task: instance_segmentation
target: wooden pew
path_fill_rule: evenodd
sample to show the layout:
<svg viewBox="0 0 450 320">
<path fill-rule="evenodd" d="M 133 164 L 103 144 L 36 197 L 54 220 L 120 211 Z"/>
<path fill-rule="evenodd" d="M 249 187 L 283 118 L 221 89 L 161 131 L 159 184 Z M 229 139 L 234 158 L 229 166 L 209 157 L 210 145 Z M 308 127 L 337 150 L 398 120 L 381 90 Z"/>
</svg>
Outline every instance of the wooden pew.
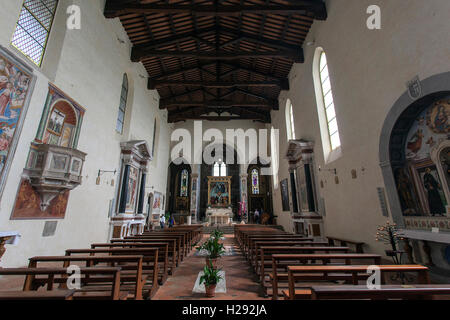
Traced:
<svg viewBox="0 0 450 320">
<path fill-rule="evenodd" d="M 177 265 L 177 260 L 176 240 L 167 240 L 140 242 L 127 242 L 124 239 L 123 242 L 107 243 L 99 243 L 91 244 L 91 249 L 106 248 L 149 248 L 154 247 L 154 244 L 164 243 L 168 243 L 168 262 L 167 271 L 168 275 L 172 275 Z M 159 254 L 160 261 L 164 261 L 165 254 Z M 160 266 L 160 270 L 165 270 L 165 267 L 161 268 Z M 165 281 L 165 279 L 162 279 L 162 285 Z"/>
<path fill-rule="evenodd" d="M 314 242 L 314 239 L 291 235 L 276 235 L 262 236 L 258 235 L 256 236 L 250 236 L 246 238 L 246 242 L 244 243 L 243 248 L 244 253 L 247 257 L 247 258 L 252 255 L 252 251 L 254 248 L 254 243 L 257 242 L 262 242 L 266 241 L 269 242 L 273 242 L 280 241 L 278 242 L 287 241 L 310 242 Z M 325 245 L 328 245 L 327 241 L 326 243 L 322 243 Z"/>
<path fill-rule="evenodd" d="M 306 299 L 310 299 L 312 293 L 310 287 L 310 285 L 303 289 L 296 289 L 295 282 L 309 280 L 320 281 L 341 280 L 339 279 L 347 280 L 349 274 L 351 276 L 353 285 L 358 285 L 359 280 L 363 280 L 371 276 L 366 272 L 370 265 L 360 265 L 332 266 L 328 265 L 322 266 L 313 265 L 311 266 L 288 266 L 289 291 L 282 290 L 286 300 Z M 385 279 L 386 273 L 399 272 L 414 272 L 418 274 L 418 284 L 430 284 L 430 280 L 427 267 L 420 265 L 378 265 L 381 275 L 381 286 L 386 283 Z"/>
<path fill-rule="evenodd" d="M 294 240 L 289 239 L 284 241 L 277 241 L 265 240 L 253 242 L 250 251 L 249 249 L 249 254 L 248 258 L 252 266 L 255 266 L 256 261 L 257 261 L 256 257 L 262 246 L 267 247 L 271 247 L 284 246 L 282 247 L 290 246 L 295 247 L 300 246 L 304 247 L 305 246 L 313 247 L 314 246 L 329 247 L 327 242 L 316 242 L 312 241 Z"/>
<path fill-rule="evenodd" d="M 416 300 L 421 299 L 425 299 L 432 300 L 437 295 L 450 295 L 450 284 L 416 284 L 412 285 L 384 285 L 379 289 L 368 289 L 366 285 L 354 285 L 326 286 L 313 286 L 311 289 L 311 300 L 344 299 L 365 299 L 378 300 L 401 299 L 412 299 Z"/>
<path fill-rule="evenodd" d="M 75 294 L 75 290 L 53 290 L 51 291 L 0 291 L 0 301 L 10 301 L 10 300 L 14 301 L 21 300 L 19 301 L 42 300 L 46 301 L 51 300 L 73 300 L 73 295 Z"/>
<path fill-rule="evenodd" d="M 355 247 L 355 252 L 358 253 L 364 253 L 363 246 L 366 244 L 363 242 L 361 242 L 349 240 L 333 237 L 327 236 L 328 241 L 330 246 L 338 245 L 335 243 L 339 241 L 339 245 L 342 246 L 348 246 L 348 244 L 354 245 Z"/>
<path fill-rule="evenodd" d="M 254 268 L 255 272 L 259 277 L 261 282 L 263 282 L 263 276 L 266 272 L 267 267 L 272 268 L 272 254 L 302 254 L 325 253 L 346 253 L 349 251 L 349 247 L 340 247 L 318 246 L 303 246 L 299 245 L 297 246 L 261 246 L 256 255 L 255 256 Z"/>
<path fill-rule="evenodd" d="M 29 268 L 35 268 L 39 267 L 43 264 L 62 262 L 62 267 L 66 268 L 75 263 L 84 263 L 86 267 L 93 267 L 102 264 L 106 264 L 112 267 L 117 266 L 121 267 L 121 279 L 120 290 L 132 293 L 129 298 L 139 300 L 143 300 L 143 286 L 147 279 L 147 276 L 143 276 L 143 255 L 126 255 L 124 256 L 48 256 L 34 257 L 29 259 Z M 92 277 L 87 276 L 82 281 L 82 291 L 110 291 L 112 283 L 111 277 L 98 276 Z M 39 279 L 31 277 L 27 280 L 32 282 L 30 284 L 32 289 L 36 289 L 47 284 L 49 290 L 54 289 L 46 283 L 47 279 Z M 59 283 L 64 289 L 68 277 L 64 274 L 62 277 L 53 279 L 53 283 Z M 132 273 L 125 274 L 125 270 L 132 270 Z"/>
<path fill-rule="evenodd" d="M 152 298 L 157 291 L 158 290 L 161 277 L 167 277 L 167 263 L 165 263 L 165 270 L 161 276 L 159 264 L 159 248 L 108 248 L 86 249 L 72 249 L 66 250 L 66 256 L 75 257 L 78 255 L 83 255 L 88 254 L 92 257 L 104 257 L 103 253 L 113 257 L 117 255 L 140 255 L 143 257 L 142 272 L 145 279 L 143 287 L 144 292 L 143 296 L 145 299 Z M 121 265 L 123 275 L 133 275 L 135 271 L 133 266 L 129 267 L 128 265 Z"/>
<path fill-rule="evenodd" d="M 121 274 L 121 267 L 107 267 L 103 268 L 97 267 L 89 267 L 87 268 L 80 268 L 81 282 L 89 280 L 94 276 L 110 277 L 111 286 L 109 291 L 95 292 L 85 292 L 77 290 L 76 291 L 73 296 L 73 300 L 101 300 L 105 299 L 118 300 L 123 300 L 127 298 L 128 292 L 120 292 Z M 36 291 L 37 289 L 33 282 L 38 280 L 46 285 L 48 291 L 52 291 L 54 287 L 56 276 L 60 279 L 68 276 L 66 268 L 0 268 L 0 276 L 25 276 L 23 291 L 30 292 Z M 28 295 L 33 295 L 32 293 Z"/>
<path fill-rule="evenodd" d="M 110 242 L 113 244 L 121 244 L 125 243 L 132 244 L 147 244 L 165 242 L 169 243 L 169 260 L 171 255 L 175 255 L 174 262 L 175 260 L 175 266 L 178 266 L 182 259 L 182 254 L 181 237 L 165 237 L 151 238 L 153 237 L 147 238 L 135 238 L 131 237 L 124 239 L 112 239 Z M 136 245 L 139 247 L 140 245 Z"/>
<path fill-rule="evenodd" d="M 139 240 L 141 240 L 168 239 L 178 239 L 179 243 L 179 247 L 180 261 L 181 262 L 188 253 L 187 247 L 188 245 L 187 235 L 183 233 L 179 233 L 165 234 L 161 232 L 156 233 L 155 231 L 154 233 L 139 235 L 140 236 L 126 237 L 122 240 L 131 240 L 138 242 L 143 242 Z M 111 240 L 111 242 L 115 242 L 116 240 Z"/>
<path fill-rule="evenodd" d="M 376 254 L 358 254 L 352 253 L 344 254 L 335 253 L 331 254 L 272 254 L 272 268 L 270 273 L 265 268 L 265 273 L 262 281 L 263 291 L 266 296 L 268 295 L 268 289 L 272 287 L 272 299 L 277 301 L 280 287 L 283 289 L 288 288 L 288 278 L 287 267 L 290 265 L 302 265 L 311 263 L 315 263 L 319 265 L 337 264 L 341 265 L 364 264 L 372 263 L 375 265 L 381 264 L 381 256 Z M 268 283 L 266 279 L 267 275 L 269 279 Z"/>
</svg>

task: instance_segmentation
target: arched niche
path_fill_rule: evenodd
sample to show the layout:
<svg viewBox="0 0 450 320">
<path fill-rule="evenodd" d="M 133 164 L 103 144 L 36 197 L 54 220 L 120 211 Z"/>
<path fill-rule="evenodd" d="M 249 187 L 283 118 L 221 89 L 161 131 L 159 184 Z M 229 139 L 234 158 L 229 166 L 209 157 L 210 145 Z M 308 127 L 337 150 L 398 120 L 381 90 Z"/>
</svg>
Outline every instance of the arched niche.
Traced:
<svg viewBox="0 0 450 320">
<path fill-rule="evenodd" d="M 383 125 L 380 140 L 379 158 L 393 220 L 402 228 L 429 230 L 436 226 L 442 230 L 450 230 L 447 207 L 442 214 L 436 214 L 436 209 L 430 208 L 430 201 L 437 196 L 430 193 L 430 186 L 438 182 L 441 187 L 440 196 L 448 205 L 448 186 L 443 186 L 448 182 L 444 179 L 442 165 L 438 159 L 448 144 L 448 118 L 437 120 L 437 111 L 443 105 L 450 103 L 450 72 L 436 75 L 421 81 L 421 97 L 413 100 L 407 91 L 399 98 L 390 110 Z M 447 128 L 442 129 L 442 120 Z M 444 107 L 444 109 L 450 108 L 450 104 Z M 450 116 L 450 109 L 445 116 Z"/>
</svg>

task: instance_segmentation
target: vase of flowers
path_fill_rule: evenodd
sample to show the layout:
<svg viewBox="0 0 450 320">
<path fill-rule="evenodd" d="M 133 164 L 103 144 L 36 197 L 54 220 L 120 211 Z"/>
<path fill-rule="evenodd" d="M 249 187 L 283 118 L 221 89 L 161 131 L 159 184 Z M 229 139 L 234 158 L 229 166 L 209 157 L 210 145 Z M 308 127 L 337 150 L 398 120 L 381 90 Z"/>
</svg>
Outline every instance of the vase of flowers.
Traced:
<svg viewBox="0 0 450 320">
<path fill-rule="evenodd" d="M 216 267 L 218 258 L 220 258 L 223 253 L 225 253 L 224 246 L 223 244 L 219 242 L 219 238 L 214 237 L 210 237 L 205 243 L 196 250 L 205 250 L 207 253 L 206 261 L 206 265 L 210 267 Z"/>
</svg>

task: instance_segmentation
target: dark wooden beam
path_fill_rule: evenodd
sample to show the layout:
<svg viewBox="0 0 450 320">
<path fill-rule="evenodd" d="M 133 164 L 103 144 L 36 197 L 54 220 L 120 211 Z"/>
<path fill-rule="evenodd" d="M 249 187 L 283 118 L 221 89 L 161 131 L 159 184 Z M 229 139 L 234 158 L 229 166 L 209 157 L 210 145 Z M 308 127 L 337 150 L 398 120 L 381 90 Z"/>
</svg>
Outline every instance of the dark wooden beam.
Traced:
<svg viewBox="0 0 450 320">
<path fill-rule="evenodd" d="M 217 116 L 195 115 L 188 115 L 190 114 L 182 115 L 178 115 L 169 115 L 168 120 L 169 123 L 173 122 L 177 122 L 189 120 L 199 120 L 220 121 L 243 120 L 257 120 L 266 123 L 271 123 L 270 115 L 266 116 L 263 115 L 259 116 L 250 114 L 246 115 L 242 114 L 243 115 L 229 116 Z"/>
<path fill-rule="evenodd" d="M 195 107 L 216 108 L 220 108 L 243 107 L 268 108 L 273 108 L 273 105 L 266 102 L 238 102 L 230 100 L 221 100 L 199 101 L 189 101 L 185 102 L 169 101 L 167 102 L 161 99 L 160 104 L 160 109 L 163 109 L 173 107 L 190 107 L 197 106 Z"/>
<path fill-rule="evenodd" d="M 289 81 L 286 79 L 282 81 L 231 81 L 200 81 L 178 80 L 149 80 L 148 85 L 148 89 L 152 90 L 157 87 L 164 86 L 197 86 L 215 88 L 221 88 L 244 87 L 279 87 L 283 90 L 289 90 Z"/>
<path fill-rule="evenodd" d="M 299 14 L 303 15 L 312 14 L 316 19 L 321 20 L 326 19 L 326 7 L 322 1 L 314 0 L 296 0 L 295 4 L 287 5 L 277 5 L 273 4 L 267 5 L 261 5 L 257 4 L 253 5 L 190 5 L 168 4 L 141 4 L 134 2 L 122 2 L 115 0 L 107 0 L 105 5 L 104 14 L 106 18 L 114 18 L 121 15 L 132 14 L 149 14 L 153 13 L 166 14 L 184 14 L 208 16 L 239 16 L 243 14 L 276 14 L 280 15 Z"/>
<path fill-rule="evenodd" d="M 183 68 L 170 72 L 165 73 L 152 78 L 150 79 L 155 80 L 163 78 L 179 75 L 183 73 L 199 70 L 208 71 L 202 68 L 214 65 L 215 65 L 215 62 L 209 62 L 211 63 L 207 63 L 194 66 L 190 67 Z"/>
<path fill-rule="evenodd" d="M 151 57 L 157 57 L 161 58 L 166 57 L 171 57 L 184 58 L 182 57 L 210 60 L 232 60 L 250 58 L 283 58 L 291 60 L 298 63 L 303 63 L 304 59 L 302 50 L 298 50 L 297 52 L 280 50 L 276 51 L 255 52 L 249 51 L 237 51 L 233 52 L 221 51 L 182 51 L 158 50 L 145 50 L 145 52 L 140 55 L 140 59 Z"/>
<path fill-rule="evenodd" d="M 234 68 L 235 69 L 228 72 L 233 72 L 233 73 L 238 71 L 241 70 L 261 76 L 270 78 L 274 80 L 281 81 L 285 80 L 269 74 L 265 73 L 257 70 L 250 67 L 246 67 L 239 65 L 239 64 L 226 61 L 222 63 L 224 64 Z"/>
</svg>

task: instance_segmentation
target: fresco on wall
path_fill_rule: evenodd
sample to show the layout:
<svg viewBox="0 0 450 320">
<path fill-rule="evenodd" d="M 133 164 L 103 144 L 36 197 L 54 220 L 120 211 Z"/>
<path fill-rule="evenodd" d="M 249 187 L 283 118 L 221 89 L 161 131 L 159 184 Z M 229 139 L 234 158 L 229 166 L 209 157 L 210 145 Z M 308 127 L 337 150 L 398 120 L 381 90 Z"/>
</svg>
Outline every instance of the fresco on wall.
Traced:
<svg viewBox="0 0 450 320">
<path fill-rule="evenodd" d="M 14 62 L 12 58 L 8 58 L 9 54 L 0 47 L 0 172 L 1 190 L 4 184 L 9 166 L 12 160 L 20 131 L 20 127 L 24 120 L 26 109 L 26 102 L 31 94 L 30 89 L 32 74 Z"/>
<path fill-rule="evenodd" d="M 27 179 L 22 179 L 20 185 L 16 201 L 11 218 L 12 219 L 64 219 L 70 191 L 66 191 L 60 194 L 51 201 L 50 204 L 46 210 L 42 211 L 40 207 L 41 202 L 39 194 L 36 192 Z"/>
<path fill-rule="evenodd" d="M 433 151 L 440 150 L 442 144 L 449 140 L 450 126 L 449 122 L 450 112 L 450 97 L 437 101 L 427 108 L 416 118 L 407 135 L 404 151 L 406 162 L 404 167 L 395 169 L 394 172 L 400 202 L 404 216 L 448 216 L 449 209 L 448 202 L 448 188 L 450 181 L 449 177 L 450 159 L 450 148 L 443 149 L 437 159 L 432 159 L 432 155 Z"/>
</svg>

